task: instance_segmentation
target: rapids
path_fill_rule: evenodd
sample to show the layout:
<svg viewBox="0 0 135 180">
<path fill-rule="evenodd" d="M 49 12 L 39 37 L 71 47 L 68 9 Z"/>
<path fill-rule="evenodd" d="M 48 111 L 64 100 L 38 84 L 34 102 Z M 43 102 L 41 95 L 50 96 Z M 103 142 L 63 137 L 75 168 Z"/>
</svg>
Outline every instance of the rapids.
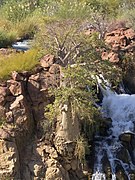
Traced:
<svg viewBox="0 0 135 180">
<path fill-rule="evenodd" d="M 103 117 L 106 118 L 111 118 L 112 122 L 112 124 L 110 128 L 109 128 L 107 132 L 107 136 L 96 135 L 95 148 L 94 172 L 92 176 L 92 180 L 104 180 L 108 179 L 105 174 L 106 174 L 106 170 L 105 167 L 107 163 L 111 170 L 111 175 L 110 179 L 115 180 L 116 180 L 117 173 L 118 169 L 122 169 L 122 171 L 124 174 L 124 179 L 122 180 L 129 180 L 131 179 L 131 175 L 135 170 L 134 159 L 133 155 L 135 155 L 135 148 L 133 148 L 134 153 L 129 152 L 129 149 L 126 148 L 126 153 L 128 161 L 129 162 L 126 162 L 119 158 L 118 154 L 123 153 L 122 149 L 123 147 L 125 148 L 120 138 L 121 135 L 125 133 L 126 134 L 130 134 L 134 135 L 135 131 L 135 95 L 123 94 L 117 94 L 117 93 L 110 90 L 107 86 L 105 90 L 102 86 L 101 89 L 103 94 L 103 98 L 101 106 L 101 112 Z"/>
</svg>

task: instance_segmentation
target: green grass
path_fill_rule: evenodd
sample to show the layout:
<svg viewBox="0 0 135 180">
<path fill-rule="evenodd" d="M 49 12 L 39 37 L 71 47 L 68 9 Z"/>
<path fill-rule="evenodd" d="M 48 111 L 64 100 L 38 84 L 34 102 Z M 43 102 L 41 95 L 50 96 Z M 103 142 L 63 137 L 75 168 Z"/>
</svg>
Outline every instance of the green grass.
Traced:
<svg viewBox="0 0 135 180">
<path fill-rule="evenodd" d="M 25 53 L 21 52 L 22 53 L 14 54 L 14 53 L 12 54 L 8 57 L 0 57 L 0 79 L 7 79 L 9 76 L 13 71 L 17 71 L 18 72 L 31 70 L 32 68 L 38 64 L 38 51 L 33 49 L 34 50 L 30 50 Z"/>
<path fill-rule="evenodd" d="M 4 48 L 12 45 L 12 43 L 16 40 L 17 36 L 17 33 L 14 31 L 9 31 L 9 32 L 4 29 L 0 28 L 0 48 Z"/>
</svg>

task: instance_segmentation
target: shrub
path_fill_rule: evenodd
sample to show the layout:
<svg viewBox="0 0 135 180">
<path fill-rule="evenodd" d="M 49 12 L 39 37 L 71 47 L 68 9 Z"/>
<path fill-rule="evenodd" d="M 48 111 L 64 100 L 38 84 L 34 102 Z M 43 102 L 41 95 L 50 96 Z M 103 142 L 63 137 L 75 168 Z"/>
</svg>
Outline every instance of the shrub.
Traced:
<svg viewBox="0 0 135 180">
<path fill-rule="evenodd" d="M 18 72 L 32 69 L 37 63 L 38 65 L 38 54 L 37 50 L 33 50 L 35 49 L 28 51 L 25 53 L 22 52 L 18 54 L 14 54 L 14 53 L 12 54 L 8 57 L 4 57 L 0 59 L 0 79 L 4 79 L 8 77 L 13 71 L 18 71 Z"/>
<path fill-rule="evenodd" d="M 81 136 L 77 139 L 76 143 L 77 141 L 76 145 L 75 154 L 83 165 L 85 162 L 85 156 L 87 152 L 88 150 L 89 152 L 89 148 L 88 143 L 84 137 L 82 136 Z"/>
<path fill-rule="evenodd" d="M 11 46 L 14 41 L 15 41 L 17 36 L 16 32 L 12 31 L 8 32 L 6 30 L 2 29 L 0 29 L 0 48 Z"/>
</svg>

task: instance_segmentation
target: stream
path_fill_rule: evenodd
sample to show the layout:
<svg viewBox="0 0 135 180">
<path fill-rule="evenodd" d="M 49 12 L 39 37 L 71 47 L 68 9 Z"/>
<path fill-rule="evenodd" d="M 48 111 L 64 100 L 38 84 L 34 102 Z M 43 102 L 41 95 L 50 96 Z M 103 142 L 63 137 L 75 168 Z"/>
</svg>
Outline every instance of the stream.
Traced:
<svg viewBox="0 0 135 180">
<path fill-rule="evenodd" d="M 94 171 L 92 176 L 92 180 L 117 180 L 115 179 L 122 180 L 135 180 L 135 175 L 134 177 L 135 171 L 135 95 L 124 94 L 116 94 L 118 93 L 111 91 L 108 87 L 105 89 L 100 89 L 102 90 L 103 98 L 101 106 L 101 112 L 103 117 L 107 119 L 107 118 L 111 118 L 112 122 L 111 125 L 107 131 L 107 135 L 105 136 L 97 135 L 95 138 L 95 150 Z"/>
<path fill-rule="evenodd" d="M 27 39 L 29 40 L 18 41 L 12 44 L 12 47 L 17 50 L 20 51 L 26 51 L 30 49 L 31 48 L 32 40 Z"/>
</svg>

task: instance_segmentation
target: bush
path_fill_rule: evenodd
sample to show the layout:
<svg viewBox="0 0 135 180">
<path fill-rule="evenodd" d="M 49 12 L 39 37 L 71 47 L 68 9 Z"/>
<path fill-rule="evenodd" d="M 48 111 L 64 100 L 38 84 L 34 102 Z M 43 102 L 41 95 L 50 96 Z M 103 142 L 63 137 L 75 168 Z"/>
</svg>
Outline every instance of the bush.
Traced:
<svg viewBox="0 0 135 180">
<path fill-rule="evenodd" d="M 1 29 L 0 30 L 0 48 L 2 48 L 6 47 L 11 46 L 14 41 L 16 40 L 17 36 L 16 32 L 13 31 L 9 32 L 5 31 L 7 30 Z"/>
<path fill-rule="evenodd" d="M 87 153 L 88 150 L 89 152 L 89 147 L 88 143 L 84 137 L 82 136 L 80 136 L 80 138 L 79 136 L 77 140 L 76 143 L 77 141 L 76 145 L 75 154 L 78 158 L 83 165 L 85 162 L 85 156 Z"/>
<path fill-rule="evenodd" d="M 0 79 L 3 79 L 8 78 L 9 75 L 14 71 L 19 71 L 17 72 L 26 71 L 32 69 L 34 66 L 38 64 L 38 51 L 33 49 L 33 50 L 28 51 L 25 53 L 22 52 L 18 54 L 14 54 L 14 53 L 12 54 L 8 57 L 4 57 L 0 59 Z"/>
</svg>

